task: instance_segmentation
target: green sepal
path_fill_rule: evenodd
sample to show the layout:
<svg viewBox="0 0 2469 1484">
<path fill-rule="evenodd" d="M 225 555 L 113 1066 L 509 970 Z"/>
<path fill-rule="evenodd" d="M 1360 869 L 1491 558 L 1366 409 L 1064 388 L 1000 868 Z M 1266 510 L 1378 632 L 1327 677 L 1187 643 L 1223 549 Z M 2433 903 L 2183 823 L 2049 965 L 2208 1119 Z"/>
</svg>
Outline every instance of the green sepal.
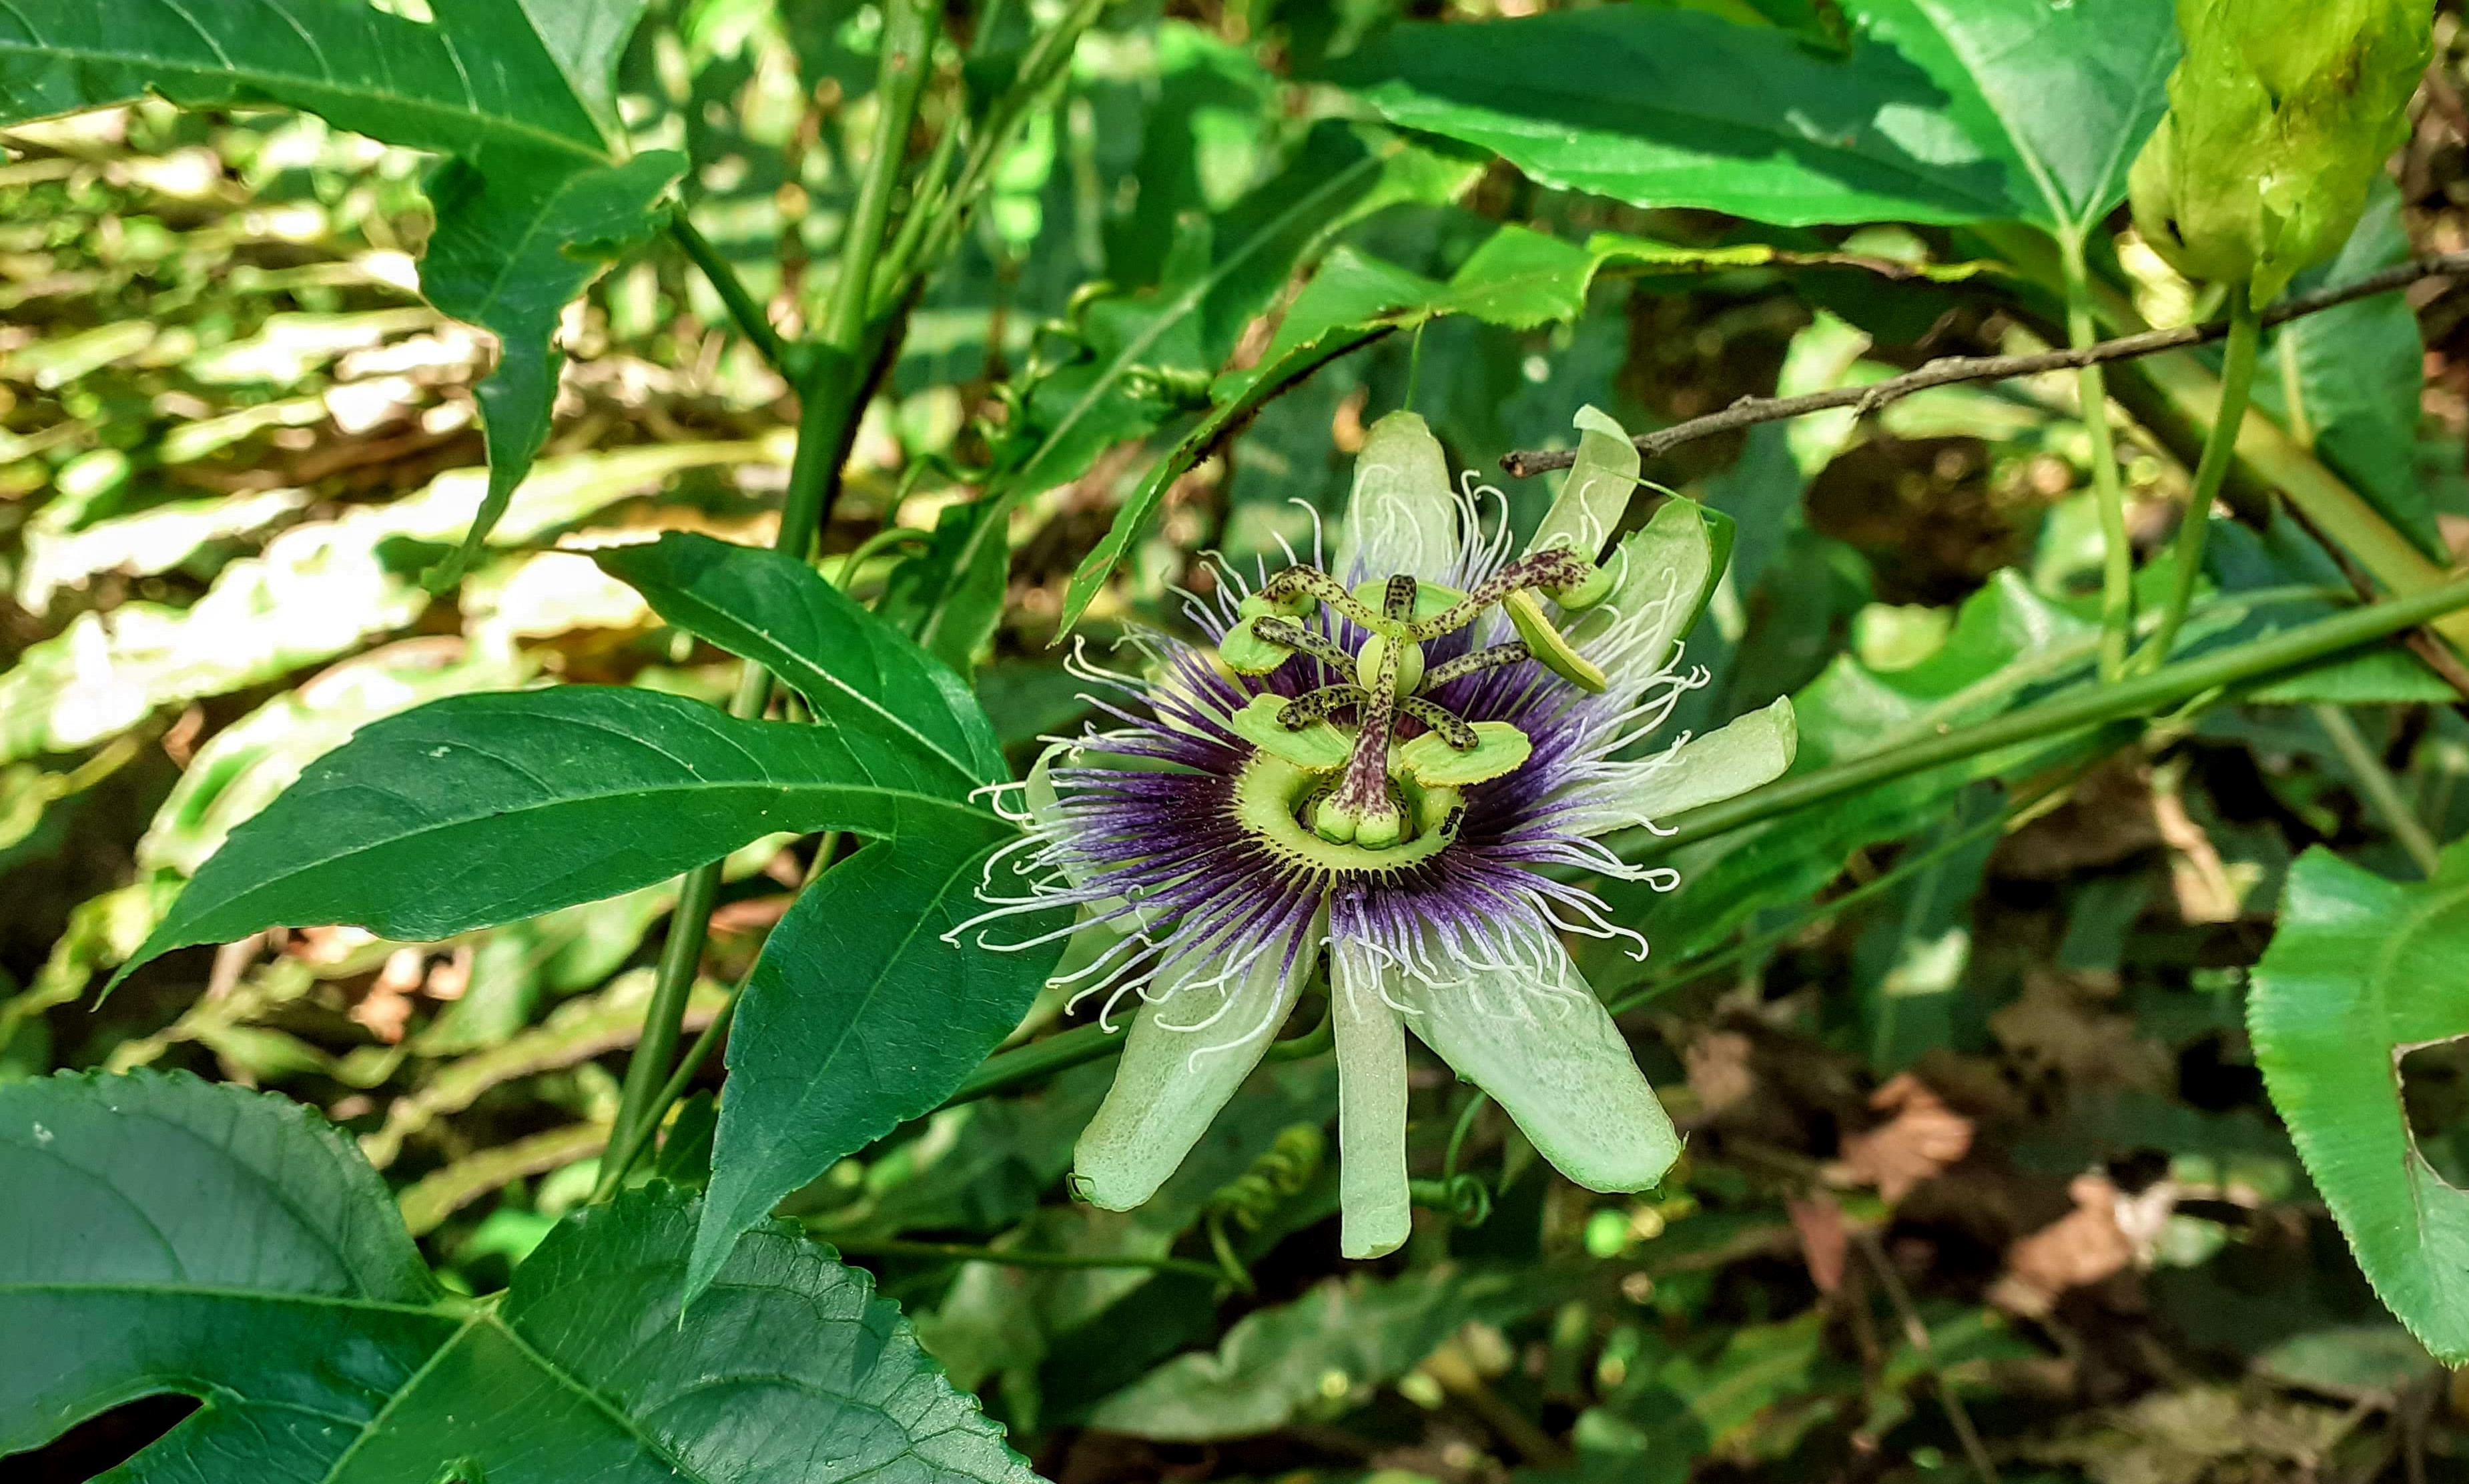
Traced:
<svg viewBox="0 0 2469 1484">
<path fill-rule="evenodd" d="M 1525 549 L 1530 553 L 1555 546 L 1568 546 L 1591 561 L 1608 545 L 1639 483 L 1641 454 L 1619 423 L 1597 407 L 1581 406 L 1574 421 L 1581 435 L 1576 458 L 1552 504 Z"/>
<path fill-rule="evenodd" d="M 1292 649 L 1263 638 L 1257 633 L 1258 615 L 1242 617 L 1222 638 L 1218 647 L 1219 656 L 1230 669 L 1240 675 L 1258 676 L 1270 674 L 1293 655 Z"/>
<path fill-rule="evenodd" d="M 1606 678 L 1599 668 L 1577 652 L 1545 614 L 1536 596 L 1530 591 L 1519 591 L 1507 596 L 1501 605 L 1535 660 L 1547 668 L 1590 693 L 1600 693 L 1606 688 Z"/>
<path fill-rule="evenodd" d="M 1522 766 L 1532 754 L 1532 743 L 1525 733 L 1510 723 L 1481 720 L 1472 724 L 1479 741 L 1474 749 L 1462 751 L 1452 748 L 1441 734 L 1429 731 L 1395 749 L 1392 765 L 1426 787 L 1465 787 L 1501 777 Z"/>
<path fill-rule="evenodd" d="M 1263 752 L 1310 773 L 1326 773 L 1342 767 L 1351 753 L 1353 738 L 1326 719 L 1317 719 L 1299 729 L 1288 729 L 1278 718 L 1289 698 L 1262 693 L 1230 718 L 1230 729 Z"/>
</svg>

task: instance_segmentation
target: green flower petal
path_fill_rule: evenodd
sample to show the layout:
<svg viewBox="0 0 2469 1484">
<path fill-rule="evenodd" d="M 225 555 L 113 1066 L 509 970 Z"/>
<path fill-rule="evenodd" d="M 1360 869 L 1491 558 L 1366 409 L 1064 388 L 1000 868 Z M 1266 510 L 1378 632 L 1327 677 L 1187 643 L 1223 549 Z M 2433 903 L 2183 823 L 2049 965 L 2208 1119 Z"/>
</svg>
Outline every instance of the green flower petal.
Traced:
<svg viewBox="0 0 2469 1484">
<path fill-rule="evenodd" d="M 1618 421 L 1589 405 L 1574 418 L 1581 436 L 1575 459 L 1555 500 L 1525 549 L 1531 553 L 1555 545 L 1568 545 L 1592 562 L 1608 543 L 1637 487 L 1642 456 Z"/>
<path fill-rule="evenodd" d="M 1588 647 L 1619 624 L 1636 626 L 1624 629 L 1619 665 L 1637 674 L 1658 671 L 1669 659 L 1675 643 L 1696 620 L 1720 574 L 1723 557 L 1706 510 L 1695 501 L 1675 497 L 1659 507 L 1648 524 L 1626 537 L 1604 562 L 1617 580 L 1609 597 L 1578 617 L 1567 630 L 1570 642 Z"/>
<path fill-rule="evenodd" d="M 1420 417 L 1403 410 L 1388 414 L 1372 426 L 1356 463 L 1355 480 L 1336 546 L 1334 571 L 1344 581 L 1359 563 L 1365 572 L 1378 579 L 1404 572 L 1425 581 L 1442 582 L 1451 575 L 1458 554 L 1458 508 L 1452 493 L 1443 452 Z"/>
<path fill-rule="evenodd" d="M 1170 986 L 1157 1003 L 1142 1007 L 1135 1017 L 1110 1093 L 1074 1146 L 1074 1190 L 1081 1197 L 1105 1210 L 1129 1210 L 1145 1202 L 1177 1168 L 1265 1053 L 1278 1021 L 1290 1011 L 1305 976 L 1300 961 L 1293 979 L 1283 977 L 1283 953 L 1271 948 L 1224 984 L 1211 984 L 1227 966 L 1222 959 L 1206 951 L 1168 963 L 1160 975 Z M 1272 1028 L 1235 1045 L 1228 1045 L 1267 1019 Z M 1206 1030 L 1181 1030 L 1208 1021 Z"/>
<path fill-rule="evenodd" d="M 1420 1037 L 1460 1074 L 1496 1100 L 1538 1150 L 1574 1182 L 1601 1192 L 1636 1192 L 1655 1185 L 1678 1156 L 1682 1144 L 1611 1018 L 1574 967 L 1565 967 L 1559 989 L 1526 981 L 1513 970 L 1470 970 L 1466 979 L 1446 986 L 1409 985 L 1406 1003 L 1417 1011 L 1410 1023 Z"/>
<path fill-rule="evenodd" d="M 1641 818 L 1657 820 L 1735 796 L 1771 781 L 1788 769 L 1796 754 L 1797 735 L 1795 716 L 1788 696 L 1682 745 L 1669 762 L 1645 777 L 1627 800 Z"/>
<path fill-rule="evenodd" d="M 1399 1015 L 1381 998 L 1381 966 L 1358 946 L 1340 942 L 1331 955 L 1335 1048 L 1339 1073 L 1339 1134 L 1342 1256 L 1350 1259 L 1373 1259 L 1398 1249 L 1411 1234 L 1411 1209 L 1406 1154 L 1407 1066 L 1403 1028 Z"/>
</svg>

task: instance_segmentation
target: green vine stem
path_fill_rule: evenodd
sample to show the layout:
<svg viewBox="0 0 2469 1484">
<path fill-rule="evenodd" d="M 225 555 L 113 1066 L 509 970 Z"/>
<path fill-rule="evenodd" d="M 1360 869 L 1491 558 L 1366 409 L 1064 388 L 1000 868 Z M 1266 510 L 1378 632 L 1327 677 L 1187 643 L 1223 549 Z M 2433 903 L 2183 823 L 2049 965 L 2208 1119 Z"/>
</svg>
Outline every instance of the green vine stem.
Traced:
<svg viewBox="0 0 2469 1484">
<path fill-rule="evenodd" d="M 2248 286 L 2241 282 L 2230 287 L 2228 304 L 2229 330 L 2225 345 L 2219 403 L 2198 464 L 2190 498 L 2175 542 L 2173 579 L 2157 633 L 2137 658 L 2137 668 L 2149 674 L 2166 661 L 2182 625 L 2201 573 L 2212 505 L 2217 499 L 2246 420 L 2260 328 Z"/>
<path fill-rule="evenodd" d="M 2343 707 L 2328 704 L 2315 704 L 2310 710 L 2356 779 L 2362 796 L 2426 876 L 2433 879 L 2440 868 L 2440 847 L 2403 796 L 2396 780 L 2361 734 Z"/>
<path fill-rule="evenodd" d="M 2090 362 L 2076 371 L 2078 400 L 2088 439 L 2098 515 L 2103 538 L 2103 591 L 2099 675 L 2104 682 L 2114 682 L 2125 676 L 2134 614 L 2134 554 L 2126 522 L 2124 495 L 2109 421 L 2105 372 L 2099 364 Z M 2062 238 L 2069 345 L 2078 349 L 2096 343 L 2099 336 L 2085 262 L 2082 231 L 2071 231 Z"/>
<path fill-rule="evenodd" d="M 1693 844 L 1832 800 L 1871 786 L 2019 744 L 2169 709 L 2216 691 L 2315 662 L 2469 607 L 2469 578 L 2459 578 L 2424 591 L 2342 613 L 2298 628 L 2193 659 L 2111 685 L 2083 687 L 2006 715 L 1783 780 L 1685 815 L 1671 832 L 1645 840 L 1633 858 L 1655 858 Z"/>
<path fill-rule="evenodd" d="M 1602 985 L 1608 1011 L 1617 1017 L 1734 964 L 1749 960 L 1767 949 L 1790 940 L 1856 905 L 1881 895 L 1992 836 L 2004 833 L 2064 794 L 2109 754 L 2106 750 L 1989 818 L 1965 828 L 1924 850 L 1905 852 L 1891 869 L 1766 931 L 1751 934 L 1729 946 L 1626 985 Z"/>
<path fill-rule="evenodd" d="M 882 104 L 865 177 L 843 241 L 842 260 L 831 291 L 820 344 L 796 347 L 790 359 L 815 351 L 801 367 L 799 427 L 774 547 L 802 561 L 808 559 L 838 491 L 843 445 L 871 388 L 866 312 L 869 288 L 940 13 L 925 0 L 894 0 L 888 8 L 877 88 Z M 671 1068 L 719 884 L 722 863 L 714 860 L 683 876 L 638 1041 L 627 1066 L 609 1148 L 637 1152 L 665 1109 L 661 1089 L 680 1084 Z M 748 661 L 730 705 L 730 714 L 744 719 L 761 715 L 769 700 L 772 679 L 760 665 Z M 624 1172 L 621 1161 L 606 1158 L 594 1199 L 612 1195 Z"/>
<path fill-rule="evenodd" d="M 844 1256 L 926 1258 L 985 1263 L 1026 1268 L 1071 1269 L 1136 1268 L 1174 1273 L 1221 1284 L 1229 1277 L 1215 1265 L 1186 1259 L 1148 1256 L 1061 1253 L 996 1248 L 977 1245 L 884 1239 L 840 1238 L 824 1232 L 816 1234 Z"/>
<path fill-rule="evenodd" d="M 671 213 L 668 232 L 705 277 L 737 326 L 773 369 L 789 375 L 793 350 L 772 324 L 762 305 L 753 296 L 727 260 L 692 223 L 682 204 Z"/>
</svg>

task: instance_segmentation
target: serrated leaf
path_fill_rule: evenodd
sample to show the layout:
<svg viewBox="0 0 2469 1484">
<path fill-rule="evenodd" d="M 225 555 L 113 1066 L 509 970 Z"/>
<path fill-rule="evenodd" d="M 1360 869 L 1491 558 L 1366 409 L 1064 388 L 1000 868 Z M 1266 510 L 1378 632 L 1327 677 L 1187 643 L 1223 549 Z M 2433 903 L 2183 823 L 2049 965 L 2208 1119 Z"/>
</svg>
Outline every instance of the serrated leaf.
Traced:
<svg viewBox="0 0 2469 1484">
<path fill-rule="evenodd" d="M 775 551 L 723 543 L 702 535 L 672 533 L 652 544 L 614 547 L 595 554 L 601 568 L 641 591 L 663 619 L 767 668 L 802 693 L 827 724 L 849 715 L 859 727 L 898 731 L 972 784 L 998 781 L 1008 775 L 991 724 L 960 677 L 794 558 Z"/>
<path fill-rule="evenodd" d="M 729 1080 L 714 1148 L 712 1179 L 688 1290 L 700 1294 L 742 1231 L 761 1222 L 777 1201 L 899 1124 L 934 1109 L 1021 1022 L 1061 952 L 1061 941 L 1021 951 L 996 951 L 943 937 L 984 909 L 979 895 L 989 854 L 1016 833 L 988 817 L 981 825 L 921 828 L 867 846 L 811 884 L 772 933 L 744 993 L 728 1053 Z M 991 942 L 1021 942 L 1068 923 L 1068 913 L 1049 912 L 1003 920 Z"/>
<path fill-rule="evenodd" d="M 2411 1047 L 2469 1035 L 2469 844 L 2447 849 L 2438 875 L 2421 884 L 2388 882 L 2317 846 L 2292 866 L 2273 939 L 2253 973 L 2247 1012 L 2257 1065 L 2303 1162 L 2379 1296 L 2436 1357 L 2453 1366 L 2469 1359 L 2469 1194 L 2447 1185 L 2416 1147 L 2401 1097 L 2397 1058 Z"/>
<path fill-rule="evenodd" d="M 168 916 L 120 973 L 176 946 L 229 940 L 268 926 L 352 922 L 386 938 L 418 942 L 642 888 L 721 856 L 764 833 L 839 828 L 882 838 L 945 820 L 963 825 L 991 817 L 964 802 L 968 781 L 901 730 L 852 715 L 828 728 L 736 719 L 700 701 L 624 687 L 562 686 L 543 690 L 452 697 L 375 723 L 308 768 L 295 785 L 243 825 L 201 867 Z"/>
<path fill-rule="evenodd" d="M 128 101 L 153 92 L 192 108 L 278 105 L 314 113 L 339 128 L 446 157 L 427 184 L 438 220 L 421 267 L 423 292 L 443 312 L 489 328 L 502 342 L 497 370 L 478 387 L 491 463 L 488 495 L 453 569 L 489 530 L 544 440 L 561 359 L 550 344 L 561 312 L 625 246 L 658 228 L 655 207 L 684 168 L 682 155 L 656 151 L 627 160 L 613 139 L 612 71 L 645 1 L 433 0 L 431 22 L 408 20 L 355 0 L 34 0 L 0 15 L 0 120 L 13 121 Z"/>
<path fill-rule="evenodd" d="M 420 1260 L 381 1182 L 331 1127 L 285 1100 L 181 1076 L 66 1076 L 0 1087 L 0 1168 L 12 1196 L 0 1210 L 0 1327 L 46 1343 L 12 1346 L 0 1374 L 0 1451 L 39 1446 L 80 1421 L 137 1396 L 185 1391 L 205 1403 L 114 1474 L 137 1482 L 224 1478 L 353 1484 L 458 1477 L 508 1484 L 564 1481 L 900 1481 L 904 1484 L 1035 1483 L 971 1399 L 953 1390 L 870 1280 L 782 1227 L 750 1234 L 728 1258 L 722 1287 L 689 1311 L 681 1283 L 697 1208 L 683 1194 L 657 1185 L 563 1221 L 519 1267 L 501 1302 L 478 1306 L 445 1295 Z"/>
</svg>

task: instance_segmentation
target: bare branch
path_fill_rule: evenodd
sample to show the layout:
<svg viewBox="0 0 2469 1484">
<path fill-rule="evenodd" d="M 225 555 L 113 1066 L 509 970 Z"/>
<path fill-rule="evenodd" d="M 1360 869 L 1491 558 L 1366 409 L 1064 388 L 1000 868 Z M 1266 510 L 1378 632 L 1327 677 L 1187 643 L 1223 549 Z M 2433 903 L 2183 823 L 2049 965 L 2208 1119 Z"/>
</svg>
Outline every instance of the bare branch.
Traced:
<svg viewBox="0 0 2469 1484">
<path fill-rule="evenodd" d="M 1862 416 L 1891 402 L 1927 388 L 1965 382 L 2008 379 L 2131 359 L 2212 341 L 2227 335 L 2227 319 L 2193 326 L 2145 332 L 2080 347 L 2018 356 L 1941 358 L 1899 376 L 1863 386 L 1842 387 L 1788 398 L 1744 398 L 1723 410 L 1637 436 L 1632 440 L 1644 457 L 1652 458 L 1685 443 L 1748 426 L 1850 406 Z M 2264 311 L 2260 317 L 2266 327 L 2406 287 L 2428 277 L 2469 273 L 2469 251 L 2412 259 L 2343 286 L 2288 299 Z M 1514 478 L 1571 467 L 1574 451 L 1521 451 L 1504 455 L 1500 466 Z"/>
</svg>

